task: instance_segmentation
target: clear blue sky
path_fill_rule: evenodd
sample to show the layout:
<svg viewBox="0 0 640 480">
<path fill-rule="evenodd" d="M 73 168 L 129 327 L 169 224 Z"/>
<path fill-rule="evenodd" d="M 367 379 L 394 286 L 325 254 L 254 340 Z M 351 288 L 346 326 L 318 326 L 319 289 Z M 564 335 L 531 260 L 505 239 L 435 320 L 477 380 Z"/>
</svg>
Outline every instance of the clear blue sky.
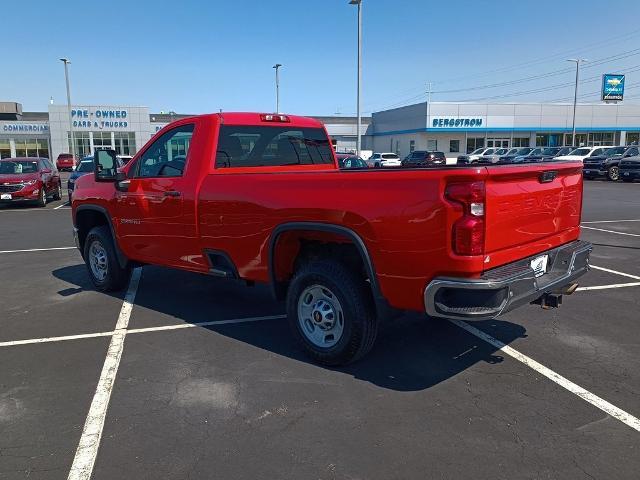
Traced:
<svg viewBox="0 0 640 480">
<path fill-rule="evenodd" d="M 26 111 L 45 111 L 50 95 L 58 103 L 66 103 L 61 57 L 69 56 L 73 103 L 147 105 L 152 111 L 171 110 L 181 113 L 199 113 L 219 110 L 268 111 L 275 109 L 273 64 L 281 62 L 281 111 L 317 115 L 355 112 L 356 8 L 344 0 L 181 0 L 75 1 L 30 0 L 2 2 L 2 73 L 0 77 L 0 100 L 21 102 Z M 493 97 L 490 101 L 528 101 L 571 100 L 573 76 L 566 58 L 579 55 L 598 64 L 584 68 L 583 78 L 588 79 L 606 72 L 626 73 L 628 102 L 640 97 L 640 0 L 624 0 L 610 4 L 592 0 L 481 1 L 389 0 L 363 0 L 363 108 L 364 112 L 425 100 L 426 82 L 433 81 L 434 100 L 472 100 Z M 582 101 L 598 101 L 599 78 L 581 84 Z M 510 85 L 488 88 L 474 88 L 513 81 Z M 515 97 L 499 97 L 514 92 L 530 92 Z"/>
</svg>

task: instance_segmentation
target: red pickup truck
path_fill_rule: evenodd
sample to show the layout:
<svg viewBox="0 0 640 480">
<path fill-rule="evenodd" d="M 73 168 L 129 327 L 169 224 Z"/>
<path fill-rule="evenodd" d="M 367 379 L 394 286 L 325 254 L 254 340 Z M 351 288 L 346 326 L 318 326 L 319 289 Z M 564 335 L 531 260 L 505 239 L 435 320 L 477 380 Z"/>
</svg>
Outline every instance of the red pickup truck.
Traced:
<svg viewBox="0 0 640 480">
<path fill-rule="evenodd" d="M 490 319 L 526 303 L 538 303 L 546 307 L 557 306 L 563 295 L 576 289 L 575 279 L 587 271 L 591 245 L 579 240 L 582 199 L 582 164 L 578 162 L 547 162 L 539 164 L 348 170 L 339 170 L 326 129 L 315 119 L 280 114 L 224 113 L 192 117 L 171 123 L 156 134 L 125 167 L 118 169 L 114 151 L 97 151 L 95 157 L 95 173 L 78 178 L 72 205 L 75 239 L 96 288 L 106 291 L 124 287 L 132 265 L 156 264 L 247 282 L 269 282 L 276 298 L 285 300 L 291 329 L 303 348 L 318 362 L 333 365 L 346 364 L 367 354 L 375 341 L 379 318 L 397 309 L 419 311 L 434 317 L 465 319 Z"/>
</svg>

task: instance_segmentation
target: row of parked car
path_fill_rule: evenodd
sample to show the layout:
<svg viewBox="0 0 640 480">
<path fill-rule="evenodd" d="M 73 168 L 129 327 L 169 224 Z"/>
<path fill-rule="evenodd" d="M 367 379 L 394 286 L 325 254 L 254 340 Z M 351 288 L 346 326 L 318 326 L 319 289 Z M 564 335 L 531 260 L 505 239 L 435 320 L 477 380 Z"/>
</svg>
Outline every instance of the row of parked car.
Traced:
<svg viewBox="0 0 640 480">
<path fill-rule="evenodd" d="M 484 148 L 480 148 L 467 155 L 457 156 L 457 165 L 484 164 L 507 164 L 530 163 L 554 160 L 583 161 L 583 174 L 586 179 L 603 178 L 613 181 L 631 182 L 640 178 L 640 149 L 636 144 L 627 146 L 557 147 Z M 404 167 L 437 166 L 446 164 L 446 159 L 443 152 L 435 151 L 415 151 L 403 159 L 393 153 L 374 153 L 369 159 L 365 160 L 353 154 L 337 154 L 341 169 L 361 168 Z"/>
</svg>

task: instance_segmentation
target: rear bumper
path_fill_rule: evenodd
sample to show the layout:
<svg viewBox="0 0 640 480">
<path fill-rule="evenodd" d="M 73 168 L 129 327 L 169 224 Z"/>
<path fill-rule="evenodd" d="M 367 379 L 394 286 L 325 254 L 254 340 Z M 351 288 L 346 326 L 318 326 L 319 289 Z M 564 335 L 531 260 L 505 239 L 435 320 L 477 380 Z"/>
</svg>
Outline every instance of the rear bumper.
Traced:
<svg viewBox="0 0 640 480">
<path fill-rule="evenodd" d="M 534 301 L 548 293 L 559 292 L 589 270 L 589 255 L 593 247 L 589 242 L 575 241 L 554 249 L 487 271 L 481 278 L 475 279 L 453 278 L 443 277 L 435 279 L 429 283 L 424 292 L 424 302 L 426 313 L 432 317 L 453 318 L 468 320 L 481 320 L 492 319 L 517 307 Z M 549 255 L 546 273 L 537 278 L 531 266 L 531 260 L 545 254 Z"/>
</svg>

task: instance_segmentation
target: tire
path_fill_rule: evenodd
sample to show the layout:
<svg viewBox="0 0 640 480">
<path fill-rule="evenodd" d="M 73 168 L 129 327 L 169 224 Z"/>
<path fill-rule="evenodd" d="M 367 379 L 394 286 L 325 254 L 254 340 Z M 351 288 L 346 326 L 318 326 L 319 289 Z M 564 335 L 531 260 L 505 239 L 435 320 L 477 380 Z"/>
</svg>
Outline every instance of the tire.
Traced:
<svg viewBox="0 0 640 480">
<path fill-rule="evenodd" d="M 382 165 L 378 162 L 376 162 L 374 166 L 376 167 L 374 168 L 380 168 L 381 166 Z"/>
<path fill-rule="evenodd" d="M 62 188 L 61 183 L 59 183 L 53 197 L 53 199 L 57 201 L 62 199 Z"/>
<path fill-rule="evenodd" d="M 607 170 L 607 179 L 610 181 L 618 181 L 619 179 L 619 167 L 615 165 L 610 167 Z"/>
<path fill-rule="evenodd" d="M 83 255 L 88 272 L 92 282 L 98 291 L 114 291 L 123 289 L 129 280 L 130 266 L 123 268 L 119 264 L 110 229 L 106 226 L 99 226 L 92 228 L 85 240 Z"/>
<path fill-rule="evenodd" d="M 313 260 L 302 265 L 295 274 L 288 289 L 286 302 L 289 325 L 296 340 L 309 356 L 319 363 L 330 366 L 345 365 L 356 361 L 366 355 L 374 344 L 378 328 L 378 322 L 370 290 L 366 282 L 342 264 L 332 260 Z M 331 323 L 333 313 L 333 328 L 328 328 L 327 323 Z"/>
<path fill-rule="evenodd" d="M 36 206 L 40 207 L 41 208 L 46 207 L 47 201 L 46 190 L 44 184 L 43 184 L 40 190 L 39 197 L 37 201 L 36 199 Z"/>
</svg>

